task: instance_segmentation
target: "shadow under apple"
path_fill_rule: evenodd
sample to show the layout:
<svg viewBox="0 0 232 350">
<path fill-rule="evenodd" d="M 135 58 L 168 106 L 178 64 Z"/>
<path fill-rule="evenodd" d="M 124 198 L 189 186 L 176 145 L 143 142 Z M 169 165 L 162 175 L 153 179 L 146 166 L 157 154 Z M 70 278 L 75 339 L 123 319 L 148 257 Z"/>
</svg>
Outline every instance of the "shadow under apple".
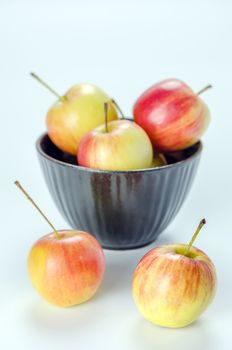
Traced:
<svg viewBox="0 0 232 350">
<path fill-rule="evenodd" d="M 26 303 L 24 310 L 25 321 L 29 324 L 35 329 L 39 332 L 41 332 L 45 335 L 54 336 L 55 333 L 58 337 L 60 332 L 66 334 L 73 333 L 74 330 L 77 336 L 79 332 L 84 330 L 87 326 L 91 328 L 99 321 L 99 314 L 101 314 L 101 303 L 95 303 L 95 297 L 94 297 L 86 302 L 75 306 L 64 308 L 58 307 L 54 305 L 50 304 L 46 301 L 37 296 L 37 298 L 35 297 Z"/>
<path fill-rule="evenodd" d="M 181 350 L 212 349 L 214 340 L 212 336 L 209 332 L 206 323 L 203 318 L 199 319 L 195 322 L 186 327 L 177 329 L 165 328 L 157 326 L 141 318 L 131 320 L 131 325 L 128 329 L 129 335 L 134 343 L 134 349 L 149 349 L 170 350 L 171 348 Z"/>
</svg>

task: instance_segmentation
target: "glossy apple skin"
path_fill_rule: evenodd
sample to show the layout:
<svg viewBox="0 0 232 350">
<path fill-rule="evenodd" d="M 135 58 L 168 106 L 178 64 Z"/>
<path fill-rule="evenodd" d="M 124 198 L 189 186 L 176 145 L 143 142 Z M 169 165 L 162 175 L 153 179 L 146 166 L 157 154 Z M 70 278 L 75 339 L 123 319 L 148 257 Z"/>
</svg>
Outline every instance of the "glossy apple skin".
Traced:
<svg viewBox="0 0 232 350">
<path fill-rule="evenodd" d="M 192 247 L 191 252 L 191 257 L 187 257 L 182 255 L 186 250 L 187 246 L 182 244 L 175 244 L 171 245 L 164 245 L 156 248 L 148 252 L 140 261 L 134 273 L 132 287 L 133 297 L 138 309 L 145 319 L 157 325 L 174 328 L 183 327 L 191 323 L 199 317 L 211 302 L 214 296 L 216 287 L 216 274 L 214 265 L 207 255 L 199 249 Z"/>
<path fill-rule="evenodd" d="M 185 149 L 198 141 L 206 130 L 210 120 L 210 114 L 207 106 L 201 98 L 193 92 L 191 88 L 181 81 L 176 79 L 169 79 L 160 82 L 154 85 L 144 92 L 137 100 L 133 109 L 134 120 L 146 131 L 155 147 L 162 151 L 173 151 Z"/>
<path fill-rule="evenodd" d="M 130 170 L 147 168 L 151 166 L 153 157 L 153 150 L 152 145 L 145 131 L 134 122 L 127 120 L 119 120 L 108 123 L 108 132 L 106 132 L 105 125 L 103 125 L 93 130 L 84 137 L 80 143 L 78 153 L 78 164 L 85 167 L 93 168 L 103 170 Z"/>
<path fill-rule="evenodd" d="M 57 101 L 48 111 L 46 120 L 48 135 L 55 145 L 62 150 L 76 156 L 79 143 L 82 137 L 92 129 L 104 123 L 104 111 L 103 107 L 105 102 L 109 101 L 109 97 L 106 93 L 96 86 L 91 84 L 83 84 L 74 85 L 62 98 L 62 101 Z M 108 121 L 117 119 L 117 113 L 115 108 L 111 102 L 109 102 Z"/>
<path fill-rule="evenodd" d="M 105 268 L 105 261 L 103 251 L 97 240 L 89 234 L 82 231 L 63 230 L 59 232 L 62 238 L 58 239 L 53 232 L 39 239 L 32 247 L 28 257 L 28 270 L 30 279 L 34 287 L 44 299 L 51 303 L 61 307 L 68 307 L 85 302 L 93 296 L 97 290 L 102 280 Z"/>
</svg>

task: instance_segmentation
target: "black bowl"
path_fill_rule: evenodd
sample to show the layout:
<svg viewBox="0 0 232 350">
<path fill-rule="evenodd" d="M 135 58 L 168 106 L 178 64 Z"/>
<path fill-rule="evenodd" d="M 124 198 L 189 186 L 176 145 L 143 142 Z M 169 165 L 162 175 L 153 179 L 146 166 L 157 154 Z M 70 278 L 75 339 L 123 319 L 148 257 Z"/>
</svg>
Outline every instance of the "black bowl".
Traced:
<svg viewBox="0 0 232 350">
<path fill-rule="evenodd" d="M 46 133 L 38 139 L 36 146 L 40 162 L 48 188 L 59 210 L 73 229 L 80 229 L 93 234 L 105 249 L 130 249 L 140 247 L 153 242 L 175 217 L 182 205 L 191 187 L 199 163 L 202 147 L 201 141 L 186 150 L 167 155 L 169 165 L 157 168 L 131 171 L 104 171 L 81 167 L 77 165 L 76 158 L 61 151 L 52 143 Z"/>
</svg>

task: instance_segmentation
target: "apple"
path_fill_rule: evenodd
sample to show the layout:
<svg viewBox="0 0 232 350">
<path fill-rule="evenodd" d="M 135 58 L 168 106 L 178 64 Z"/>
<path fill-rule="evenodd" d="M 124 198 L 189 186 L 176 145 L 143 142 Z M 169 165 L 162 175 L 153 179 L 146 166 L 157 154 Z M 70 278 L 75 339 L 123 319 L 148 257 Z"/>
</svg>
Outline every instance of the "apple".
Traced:
<svg viewBox="0 0 232 350">
<path fill-rule="evenodd" d="M 58 99 L 52 107 L 48 111 L 46 121 L 48 134 L 53 143 L 60 149 L 73 155 L 76 155 L 79 143 L 83 136 L 91 130 L 104 122 L 104 112 L 102 107 L 104 102 L 108 101 L 110 98 L 105 92 L 95 85 L 84 83 L 78 84 L 72 87 L 62 97 L 58 94 L 35 74 L 31 73 L 32 76 L 50 90 Z M 117 113 L 114 105 L 110 100 L 109 107 L 108 119 L 113 120 L 117 119 Z"/>
<path fill-rule="evenodd" d="M 53 232 L 49 233 L 38 240 L 32 247 L 29 253 L 28 260 L 28 272 L 32 284 L 41 296 L 49 302 L 61 307 L 68 307 L 82 303 L 90 299 L 96 292 L 103 278 L 105 267 L 105 262 L 103 250 L 97 240 L 90 234 L 82 231 L 74 230 L 56 230 L 51 223 L 31 198 L 17 180 L 15 183 L 39 211 L 52 228 Z"/>
<path fill-rule="evenodd" d="M 153 158 L 153 150 L 152 145 L 145 131 L 138 125 L 132 121 L 121 119 L 123 120 L 112 121 L 108 123 L 107 118 L 107 108 L 108 104 L 105 104 L 106 123 L 87 133 L 80 142 L 77 156 L 78 164 L 81 166 L 103 170 L 110 170 L 114 171 L 119 170 L 125 171 L 128 170 L 143 169 L 151 166 Z"/>
<path fill-rule="evenodd" d="M 160 150 L 165 151 L 173 151 L 185 149 L 198 141 L 206 130 L 208 126 L 210 118 L 210 114 L 207 106 L 199 96 L 203 92 L 211 87 L 211 84 L 195 94 L 191 88 L 182 81 L 175 79 L 167 79 L 154 85 L 144 92 L 137 100 L 134 105 L 133 110 L 134 120 L 146 131 L 155 147 Z"/>
<path fill-rule="evenodd" d="M 57 230 L 58 235 L 54 232 L 46 235 L 38 240 L 31 248 L 28 258 L 28 270 L 30 279 L 32 284 L 42 297 L 49 302 L 58 306 L 65 307 L 76 305 L 84 302 L 90 299 L 96 292 L 102 280 L 105 268 L 104 255 L 101 246 L 93 236 L 83 231 L 67 230 Z"/>
<path fill-rule="evenodd" d="M 208 256 L 202 251 L 192 245 L 201 228 L 205 224 L 204 218 L 200 223 L 196 232 L 188 245 L 184 244 L 173 244 L 158 246 L 147 253 L 140 261 L 134 273 L 132 287 L 133 298 L 138 309 L 145 319 L 157 325 L 174 328 L 183 327 L 195 321 L 203 312 L 208 306 L 214 297 L 216 286 L 216 273 L 214 265 Z"/>
</svg>

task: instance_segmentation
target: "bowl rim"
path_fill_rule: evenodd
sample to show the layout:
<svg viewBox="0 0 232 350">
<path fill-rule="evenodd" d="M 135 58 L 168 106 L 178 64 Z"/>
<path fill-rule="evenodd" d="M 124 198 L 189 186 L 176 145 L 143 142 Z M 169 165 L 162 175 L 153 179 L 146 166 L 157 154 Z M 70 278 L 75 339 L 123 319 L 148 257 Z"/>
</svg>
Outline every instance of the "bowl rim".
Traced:
<svg viewBox="0 0 232 350">
<path fill-rule="evenodd" d="M 36 142 L 35 144 L 37 152 L 43 157 L 54 163 L 56 163 L 65 167 L 70 167 L 74 169 L 83 171 L 87 172 L 107 174 L 117 174 L 140 173 L 147 173 L 154 172 L 165 171 L 165 169 L 174 168 L 182 165 L 187 163 L 191 161 L 195 158 L 199 157 L 202 151 L 203 147 L 202 141 L 200 140 L 195 143 L 195 144 L 199 143 L 199 146 L 195 153 L 190 156 L 187 158 L 176 162 L 171 164 L 164 165 L 159 167 L 149 168 L 130 170 L 103 170 L 91 168 L 84 167 L 79 165 L 68 163 L 62 161 L 52 157 L 42 150 L 41 143 L 44 138 L 49 136 L 47 132 L 44 132 L 43 134 L 38 137 Z"/>
</svg>

